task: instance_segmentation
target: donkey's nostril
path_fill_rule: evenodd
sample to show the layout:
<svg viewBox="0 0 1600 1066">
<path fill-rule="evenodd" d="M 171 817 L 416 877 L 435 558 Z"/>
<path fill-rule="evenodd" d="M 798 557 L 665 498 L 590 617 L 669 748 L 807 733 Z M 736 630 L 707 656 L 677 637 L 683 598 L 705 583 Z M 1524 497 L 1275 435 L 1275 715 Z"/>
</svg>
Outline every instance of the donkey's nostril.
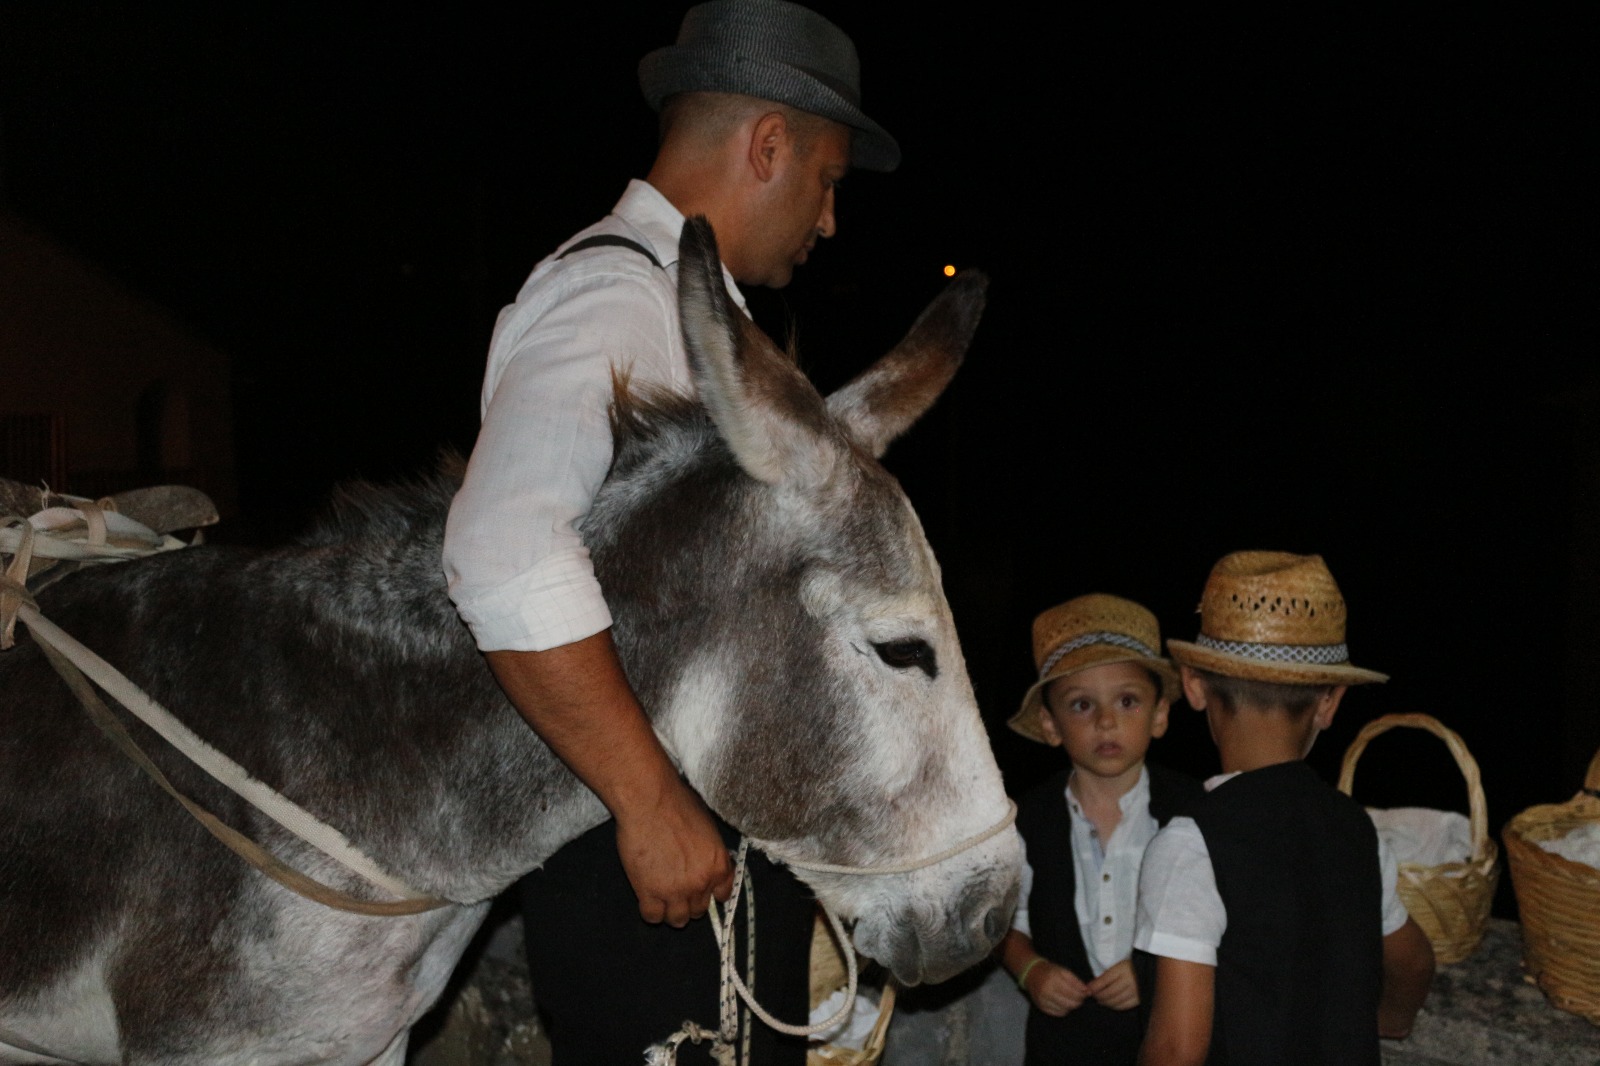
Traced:
<svg viewBox="0 0 1600 1066">
<path fill-rule="evenodd" d="M 1005 924 L 1005 914 L 1001 907 L 996 906 L 987 909 L 983 915 L 981 924 L 984 937 L 991 944 L 998 943 L 1006 931 Z"/>
</svg>

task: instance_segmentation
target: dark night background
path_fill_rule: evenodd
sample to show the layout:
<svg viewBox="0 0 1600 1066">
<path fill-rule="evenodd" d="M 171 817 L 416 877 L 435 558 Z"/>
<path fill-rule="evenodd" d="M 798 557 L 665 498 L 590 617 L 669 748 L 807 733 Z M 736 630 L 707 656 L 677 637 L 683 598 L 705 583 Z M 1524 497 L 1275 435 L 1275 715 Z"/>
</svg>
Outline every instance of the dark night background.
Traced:
<svg viewBox="0 0 1600 1066">
<path fill-rule="evenodd" d="M 929 4 L 814 4 L 854 35 L 863 59 L 866 110 L 900 138 L 906 161 L 894 175 L 853 174 L 840 193 L 839 229 L 785 291 L 747 294 L 769 333 L 797 332 L 802 362 L 829 389 L 893 343 L 940 286 L 945 262 L 990 273 L 990 305 L 967 365 L 938 409 L 888 453 L 938 552 L 979 698 L 1013 792 L 1055 767 L 1058 756 L 1003 729 L 1030 677 L 1029 624 L 1035 612 L 1086 590 L 1124 593 L 1155 609 L 1167 634 L 1192 638 L 1201 584 L 1216 557 L 1246 547 L 1323 553 L 1350 602 L 1354 661 L 1393 674 L 1391 684 L 1355 691 L 1311 760 L 1330 777 L 1359 725 L 1383 712 L 1427 711 L 1459 730 L 1482 766 L 1492 828 L 1531 803 L 1567 799 L 1600 739 L 1591 697 L 1596 665 L 1600 463 L 1593 325 L 1592 80 L 1579 64 L 1579 28 L 1457 5 L 1247 17 L 1200 8 L 975 6 L 935 17 Z M 442 445 L 470 449 L 493 316 L 554 244 L 604 213 L 653 155 L 654 119 L 636 90 L 637 59 L 676 35 L 678 5 L 538 5 L 403 12 L 400 7 L 68 3 L 0 6 L 0 201 L 232 354 L 241 503 L 213 539 L 272 541 L 291 534 L 340 478 L 400 478 L 428 466 Z M 1419 734 L 1390 734 L 1368 749 L 1356 795 L 1371 802 L 1463 807 L 1461 781 L 1442 745 Z M 1198 717 L 1180 710 L 1156 757 L 1205 775 L 1216 761 Z"/>
</svg>

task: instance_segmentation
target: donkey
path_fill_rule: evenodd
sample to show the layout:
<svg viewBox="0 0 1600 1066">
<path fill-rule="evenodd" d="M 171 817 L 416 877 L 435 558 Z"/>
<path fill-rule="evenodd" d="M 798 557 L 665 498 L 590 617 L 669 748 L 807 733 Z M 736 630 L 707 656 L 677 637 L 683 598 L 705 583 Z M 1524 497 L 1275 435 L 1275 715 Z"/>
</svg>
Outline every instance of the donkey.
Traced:
<svg viewBox="0 0 1600 1066">
<path fill-rule="evenodd" d="M 435 1000 L 494 896 L 608 813 L 506 703 L 446 595 L 439 563 L 444 517 L 457 482 L 442 474 L 398 487 L 345 489 L 323 522 L 293 547 L 258 552 L 207 546 L 74 573 L 41 593 L 39 608 L 262 780 L 337 828 L 392 875 L 453 905 L 410 917 L 368 917 L 328 909 L 282 889 L 227 852 L 95 732 L 30 640 L 0 657 L 0 1063 L 401 1064 L 409 1028 Z M 617 395 L 614 466 L 582 530 L 615 615 L 614 635 L 631 680 L 667 749 L 708 804 L 780 860 L 877 867 L 933 855 L 1003 819 L 1009 806 L 978 713 L 934 560 L 909 501 L 876 457 L 934 401 L 959 365 L 983 307 L 983 278 L 958 276 L 889 355 L 826 400 L 727 297 L 709 225 L 686 225 L 680 267 L 682 316 L 700 401 Z M 1010 828 L 961 854 L 910 872 L 866 876 L 798 868 L 821 900 L 853 924 L 855 945 L 908 983 L 942 979 L 979 960 L 1003 934 L 1018 891 L 1020 841 Z M 380 894 L 209 780 L 131 719 L 130 729 L 178 788 L 306 873 L 355 895 Z"/>
</svg>

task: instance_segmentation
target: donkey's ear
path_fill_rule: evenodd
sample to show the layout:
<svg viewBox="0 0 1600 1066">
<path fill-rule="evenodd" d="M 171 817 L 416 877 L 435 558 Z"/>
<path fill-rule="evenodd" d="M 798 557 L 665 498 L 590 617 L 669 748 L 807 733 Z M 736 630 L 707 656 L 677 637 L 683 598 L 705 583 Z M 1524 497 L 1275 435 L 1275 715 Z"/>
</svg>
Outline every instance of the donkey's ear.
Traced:
<svg viewBox="0 0 1600 1066">
<path fill-rule="evenodd" d="M 921 315 L 904 339 L 887 355 L 828 398 L 826 406 L 851 438 L 879 458 L 890 443 L 926 412 L 948 384 L 961 363 L 985 305 L 986 275 L 970 270 L 959 273 Z"/>
<path fill-rule="evenodd" d="M 730 298 L 723 283 L 720 258 L 711 226 L 702 215 L 687 221 L 680 239 L 679 276 L 680 314 L 689 360 L 700 398 L 740 466 L 755 479 L 771 484 L 819 485 L 830 478 L 846 447 L 829 415 L 825 402 L 795 364 L 766 337 Z"/>
</svg>

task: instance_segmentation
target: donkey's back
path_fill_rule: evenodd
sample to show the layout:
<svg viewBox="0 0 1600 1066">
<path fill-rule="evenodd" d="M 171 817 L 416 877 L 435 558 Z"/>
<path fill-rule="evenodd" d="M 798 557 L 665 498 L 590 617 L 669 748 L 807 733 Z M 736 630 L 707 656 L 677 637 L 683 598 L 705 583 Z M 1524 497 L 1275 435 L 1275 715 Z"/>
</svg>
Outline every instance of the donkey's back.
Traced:
<svg viewBox="0 0 1600 1066">
<path fill-rule="evenodd" d="M 40 610 L 255 776 L 346 834 L 366 855 L 422 892 L 468 904 L 409 918 L 370 918 L 330 910 L 279 888 L 226 849 L 100 734 L 30 639 L 0 657 L 0 821 L 7 838 L 0 862 L 0 1061 L 47 1061 L 6 1051 L 7 1039 L 83 1062 L 173 1062 L 370 1062 L 433 1001 L 493 892 L 527 865 L 528 811 L 549 806 L 572 781 L 506 707 L 445 597 L 436 559 L 451 482 L 442 478 L 411 489 L 358 492 L 302 544 L 269 553 L 207 546 L 78 572 L 40 593 Z M 359 897 L 372 890 L 193 767 L 148 729 L 124 715 L 133 736 L 177 788 L 302 871 Z M 328 1046 L 296 1046 L 292 1032 L 338 1034 Z"/>
</svg>

